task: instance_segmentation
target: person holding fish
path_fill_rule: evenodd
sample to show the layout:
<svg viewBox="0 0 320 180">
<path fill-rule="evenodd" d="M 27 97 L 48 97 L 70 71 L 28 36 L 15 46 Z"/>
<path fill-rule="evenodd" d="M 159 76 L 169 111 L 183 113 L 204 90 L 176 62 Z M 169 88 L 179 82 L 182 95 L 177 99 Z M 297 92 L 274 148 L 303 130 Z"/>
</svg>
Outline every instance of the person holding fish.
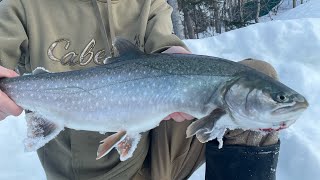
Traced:
<svg viewBox="0 0 320 180">
<path fill-rule="evenodd" d="M 171 8 L 164 0 L 46 0 L 1 0 L 0 5 L 0 78 L 7 78 L 0 81 L 0 120 L 10 115 L 18 116 L 25 108 L 28 127 L 28 137 L 25 142 L 26 150 L 37 150 L 48 180 L 91 179 L 188 179 L 196 169 L 206 161 L 206 179 L 253 179 L 270 180 L 275 179 L 275 172 L 280 144 L 277 135 L 277 131 L 287 127 L 291 123 L 277 119 L 277 123 L 266 126 L 264 122 L 252 123 L 241 116 L 241 105 L 233 97 L 252 102 L 263 102 L 252 108 L 256 110 L 267 105 L 268 109 L 273 108 L 275 113 L 283 112 L 286 105 L 280 104 L 293 101 L 299 105 L 299 109 L 306 109 L 307 103 L 303 97 L 272 79 L 278 79 L 275 70 L 266 62 L 255 60 L 247 60 L 235 64 L 234 69 L 247 70 L 280 89 L 286 89 L 287 94 L 261 95 L 264 99 L 257 101 L 254 93 L 262 92 L 255 89 L 243 94 L 241 82 L 246 82 L 252 77 L 239 78 L 223 89 L 230 88 L 224 95 L 229 107 L 228 111 L 221 106 L 201 112 L 194 108 L 186 113 L 178 108 L 164 109 L 166 105 L 161 106 L 158 112 L 152 108 L 155 103 L 139 97 L 147 97 L 147 93 L 158 92 L 164 94 L 161 90 L 168 88 L 156 80 L 141 82 L 146 87 L 144 91 L 129 82 L 144 77 L 157 76 L 156 64 L 148 64 L 159 59 L 158 64 L 165 63 L 169 67 L 179 67 L 181 63 L 193 70 L 187 63 L 194 63 L 191 55 L 160 55 L 167 54 L 191 54 L 183 42 L 172 33 Z M 240 125 L 225 126 L 223 119 L 227 114 L 235 120 L 241 120 Z M 203 102 L 195 97 L 187 102 L 197 108 L 196 103 Z M 219 135 L 213 135 L 219 127 L 228 127 L 228 131 L 221 130 Z M 130 100 L 118 100 L 128 92 Z M 168 85 L 174 79 L 162 79 Z M 110 118 L 105 127 L 100 122 Z M 40 93 L 36 94 L 29 89 L 36 88 Z M 173 97 L 179 93 L 166 92 Z M 140 117 L 135 122 L 129 117 Z M 19 74 L 32 73 L 18 78 Z M 144 114 L 134 115 L 144 109 Z M 186 59 L 180 63 L 172 64 L 182 59 Z M 220 149 L 222 140 L 225 145 Z M 213 68 L 219 62 L 211 64 Z M 125 102 L 130 102 L 127 109 Z M 110 88 L 112 82 L 115 89 Z M 181 88 L 181 92 L 189 90 Z M 257 70 L 255 72 L 247 65 Z M 231 63 L 226 61 L 225 66 Z M 18 86 L 21 82 L 24 87 Z M 95 67 L 107 67 L 105 69 Z"/>
</svg>

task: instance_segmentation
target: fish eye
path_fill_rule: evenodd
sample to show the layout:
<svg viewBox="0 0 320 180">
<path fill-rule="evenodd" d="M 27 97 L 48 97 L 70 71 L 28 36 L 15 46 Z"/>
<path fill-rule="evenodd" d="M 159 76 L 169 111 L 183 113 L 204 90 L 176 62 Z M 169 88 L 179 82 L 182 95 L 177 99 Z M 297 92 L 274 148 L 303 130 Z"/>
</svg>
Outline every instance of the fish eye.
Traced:
<svg viewBox="0 0 320 180">
<path fill-rule="evenodd" d="M 285 94 L 281 93 L 279 94 L 277 94 L 276 97 L 276 101 L 278 102 L 285 103 L 283 102 L 288 102 L 289 100 L 289 99 Z"/>
</svg>

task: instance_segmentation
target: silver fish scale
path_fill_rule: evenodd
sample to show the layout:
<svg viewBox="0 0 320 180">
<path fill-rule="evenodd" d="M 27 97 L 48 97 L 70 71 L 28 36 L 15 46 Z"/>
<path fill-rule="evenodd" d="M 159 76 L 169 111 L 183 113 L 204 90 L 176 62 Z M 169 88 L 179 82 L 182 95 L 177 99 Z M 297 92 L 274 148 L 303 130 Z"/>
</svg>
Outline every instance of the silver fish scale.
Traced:
<svg viewBox="0 0 320 180">
<path fill-rule="evenodd" d="M 16 78 L 5 79 L 0 81 L 0 89 L 6 93 L 18 104 L 23 107 L 32 111 L 54 116 L 60 116 L 57 118 L 71 118 L 75 120 L 91 122 L 98 122 L 104 126 L 109 126 L 109 130 L 115 130 L 120 127 L 110 127 L 110 121 L 106 120 L 110 118 L 114 121 L 120 121 L 124 123 L 131 119 L 136 123 L 145 116 L 147 117 L 158 116 L 162 118 L 171 113 L 176 112 L 186 112 L 192 114 L 205 114 L 205 107 L 213 94 L 214 94 L 220 84 L 232 78 L 235 74 L 249 69 L 242 65 L 234 66 L 234 62 L 203 56 L 199 59 L 191 55 L 165 55 L 149 55 L 142 58 L 130 60 L 122 60 L 122 58 L 115 58 L 112 63 L 102 66 L 75 71 L 59 73 L 44 73 L 33 75 L 29 75 Z"/>
</svg>

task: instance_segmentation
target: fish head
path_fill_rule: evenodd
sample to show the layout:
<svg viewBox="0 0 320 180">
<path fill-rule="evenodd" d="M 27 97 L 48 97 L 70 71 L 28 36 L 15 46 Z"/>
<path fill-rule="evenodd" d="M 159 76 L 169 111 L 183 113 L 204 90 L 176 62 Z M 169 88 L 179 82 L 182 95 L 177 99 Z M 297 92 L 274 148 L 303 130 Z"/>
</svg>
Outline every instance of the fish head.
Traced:
<svg viewBox="0 0 320 180">
<path fill-rule="evenodd" d="M 226 90 L 224 98 L 230 116 L 235 121 L 237 125 L 244 129 L 249 129 L 265 131 L 277 131 L 286 128 L 295 122 L 299 118 L 302 113 L 308 106 L 307 100 L 301 95 L 278 81 L 271 78 L 265 75 L 253 73 L 244 74 L 240 75 Z"/>
</svg>

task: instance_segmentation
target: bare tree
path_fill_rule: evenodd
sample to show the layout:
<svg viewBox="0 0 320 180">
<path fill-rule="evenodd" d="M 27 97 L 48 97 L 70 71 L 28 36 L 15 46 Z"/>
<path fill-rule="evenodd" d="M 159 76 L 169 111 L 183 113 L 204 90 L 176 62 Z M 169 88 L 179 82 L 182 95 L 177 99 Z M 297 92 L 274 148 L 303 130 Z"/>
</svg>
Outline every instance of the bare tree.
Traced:
<svg viewBox="0 0 320 180">
<path fill-rule="evenodd" d="M 276 12 L 283 0 L 177 0 L 178 2 L 180 12 L 183 16 L 182 21 L 184 26 L 183 31 L 185 37 L 190 39 L 206 37 L 210 36 L 235 29 L 247 26 L 251 24 L 258 23 L 260 16 L 268 15 L 270 11 Z M 293 0 L 297 3 L 301 3 L 305 2 L 305 0 Z"/>
<path fill-rule="evenodd" d="M 193 22 L 190 16 L 190 14 L 189 10 L 185 9 L 183 9 L 184 17 L 185 27 L 186 25 L 188 37 L 190 39 L 195 39 L 195 35 L 194 31 Z"/>
<path fill-rule="evenodd" d="M 241 25 L 244 21 L 243 14 L 243 0 L 238 0 L 239 10 L 240 23 Z"/>
<path fill-rule="evenodd" d="M 173 9 L 172 16 L 172 20 L 174 32 L 180 39 L 185 39 L 184 35 L 182 22 L 180 16 L 178 4 L 177 0 L 168 0 L 168 4 L 170 4 L 171 5 Z"/>
<path fill-rule="evenodd" d="M 260 4 L 261 0 L 256 0 L 257 2 L 257 9 L 256 13 L 255 22 L 258 23 L 259 21 L 260 12 L 261 4 L 261 2 Z"/>
<path fill-rule="evenodd" d="M 220 34 L 222 32 L 221 21 L 221 17 L 220 19 L 221 15 L 220 16 L 221 12 L 221 4 L 219 0 L 215 0 L 211 3 L 213 3 L 214 15 L 214 19 L 215 31 Z"/>
</svg>

